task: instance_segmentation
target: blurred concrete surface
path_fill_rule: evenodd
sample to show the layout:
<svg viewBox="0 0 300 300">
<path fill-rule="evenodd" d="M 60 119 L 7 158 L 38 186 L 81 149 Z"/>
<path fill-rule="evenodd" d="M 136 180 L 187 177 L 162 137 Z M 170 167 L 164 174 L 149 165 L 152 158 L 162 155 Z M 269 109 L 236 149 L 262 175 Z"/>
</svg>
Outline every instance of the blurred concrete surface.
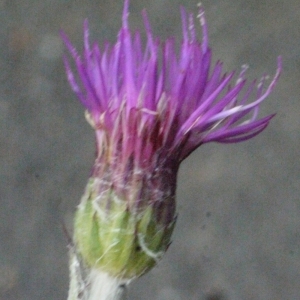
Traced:
<svg viewBox="0 0 300 300">
<path fill-rule="evenodd" d="M 266 73 L 273 75 L 276 67 L 276 58 L 280 53 L 283 57 L 283 74 L 275 90 L 262 107 L 261 114 L 278 113 L 265 132 L 251 141 L 235 145 L 208 144 L 202 147 L 184 162 L 180 170 L 177 195 L 179 216 L 173 243 L 161 263 L 151 272 L 132 284 L 128 294 L 130 300 L 217 300 L 300 300 L 300 211 L 299 192 L 300 152 L 300 0 L 203 0 L 209 28 L 209 36 L 214 60 L 221 59 L 226 70 L 238 69 L 246 62 L 250 67 L 247 77 L 254 79 Z M 89 19 L 92 40 L 98 40 L 100 44 L 107 40 L 114 42 L 121 20 L 122 0 L 79 1 L 63 0 L 0 0 L 0 152 L 1 160 L 0 177 L 0 300 L 35 300 L 66 299 L 68 286 L 67 239 L 62 229 L 64 223 L 70 229 L 72 215 L 83 191 L 94 156 L 94 135 L 83 115 L 83 109 L 71 91 L 66 79 L 62 62 L 63 49 L 58 30 L 64 29 L 78 48 L 82 48 L 82 23 L 85 18 Z M 171 36 L 181 39 L 179 5 L 183 5 L 190 11 L 196 11 L 197 0 L 131 0 L 130 22 L 133 29 L 142 28 L 141 10 L 146 7 L 155 34 L 163 38 Z"/>
</svg>

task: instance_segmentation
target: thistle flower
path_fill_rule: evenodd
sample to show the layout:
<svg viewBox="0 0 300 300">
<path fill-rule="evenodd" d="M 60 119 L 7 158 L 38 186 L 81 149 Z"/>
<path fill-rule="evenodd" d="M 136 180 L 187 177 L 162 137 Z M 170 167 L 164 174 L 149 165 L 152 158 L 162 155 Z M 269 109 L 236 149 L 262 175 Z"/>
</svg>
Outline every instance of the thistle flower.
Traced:
<svg viewBox="0 0 300 300">
<path fill-rule="evenodd" d="M 183 39 L 178 54 L 175 50 L 175 40 L 171 38 L 162 43 L 154 37 L 145 10 L 143 14 L 147 40 L 146 47 L 142 46 L 140 33 L 131 34 L 128 24 L 128 12 L 129 0 L 125 0 L 121 30 L 114 45 L 107 44 L 101 49 L 96 43 L 90 48 L 87 20 L 84 24 L 84 51 L 81 57 L 63 33 L 63 39 L 75 62 L 80 84 L 78 84 L 66 58 L 65 63 L 69 83 L 86 110 L 86 118 L 96 132 L 96 158 L 86 190 L 75 216 L 74 239 L 77 254 L 88 269 L 99 270 L 115 278 L 130 280 L 141 275 L 154 266 L 168 248 L 176 219 L 175 196 L 177 173 L 180 163 L 198 147 L 206 142 L 233 143 L 250 139 L 264 130 L 274 115 L 258 118 L 259 106 L 274 88 L 281 71 L 281 61 L 279 57 L 277 72 L 269 85 L 265 86 L 265 78 L 257 85 L 256 80 L 247 85 L 245 77 L 245 67 L 235 80 L 235 72 L 223 73 L 222 63 L 218 62 L 212 67 L 206 23 L 203 10 L 200 5 L 198 17 L 202 27 L 202 42 L 197 41 L 193 15 L 187 13 L 181 8 Z"/>
</svg>

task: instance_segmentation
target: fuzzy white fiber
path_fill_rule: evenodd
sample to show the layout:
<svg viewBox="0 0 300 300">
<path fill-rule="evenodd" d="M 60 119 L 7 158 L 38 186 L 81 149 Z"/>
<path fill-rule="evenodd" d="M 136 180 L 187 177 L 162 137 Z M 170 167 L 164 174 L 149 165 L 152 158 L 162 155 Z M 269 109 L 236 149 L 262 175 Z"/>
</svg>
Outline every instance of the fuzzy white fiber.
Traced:
<svg viewBox="0 0 300 300">
<path fill-rule="evenodd" d="M 89 295 L 88 300 L 124 300 L 126 286 L 128 282 L 118 278 L 114 278 L 105 273 L 98 270 L 91 270 L 89 281 L 90 285 L 90 291 Z"/>
</svg>

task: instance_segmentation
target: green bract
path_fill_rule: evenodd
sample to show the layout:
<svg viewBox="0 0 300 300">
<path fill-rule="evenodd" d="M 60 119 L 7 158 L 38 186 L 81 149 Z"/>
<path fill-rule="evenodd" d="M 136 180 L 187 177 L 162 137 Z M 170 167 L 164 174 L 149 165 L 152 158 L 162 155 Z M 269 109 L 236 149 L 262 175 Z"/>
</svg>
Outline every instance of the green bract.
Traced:
<svg viewBox="0 0 300 300">
<path fill-rule="evenodd" d="M 117 197 L 115 193 L 111 190 L 100 197 L 94 197 L 92 179 L 87 188 L 86 193 L 82 202 L 79 206 L 75 216 L 74 239 L 77 247 L 77 251 L 84 263 L 89 267 L 95 269 L 99 269 L 115 277 L 130 279 L 137 277 L 141 275 L 153 267 L 166 251 L 170 242 L 170 238 L 174 227 L 175 221 L 167 225 L 163 225 L 157 222 L 155 214 L 151 206 L 146 207 L 145 209 L 135 213 L 129 210 L 126 203 Z"/>
</svg>

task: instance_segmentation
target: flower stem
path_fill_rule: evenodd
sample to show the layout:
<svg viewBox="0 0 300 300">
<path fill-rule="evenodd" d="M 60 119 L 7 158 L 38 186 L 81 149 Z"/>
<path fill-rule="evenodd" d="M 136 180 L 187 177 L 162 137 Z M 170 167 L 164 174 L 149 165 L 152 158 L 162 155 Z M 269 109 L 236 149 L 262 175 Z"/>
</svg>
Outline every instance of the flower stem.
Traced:
<svg viewBox="0 0 300 300">
<path fill-rule="evenodd" d="M 68 300 L 125 300 L 126 287 L 130 281 L 119 278 L 115 278 L 106 273 L 99 270 L 93 269 L 84 269 L 79 260 L 76 254 L 73 249 L 71 249 L 70 270 L 70 284 L 69 291 Z"/>
<path fill-rule="evenodd" d="M 91 285 L 90 294 L 88 300 L 123 300 L 125 296 L 126 284 L 121 282 L 120 279 L 111 277 L 107 274 L 97 270 L 92 270 L 90 276 L 90 281 Z"/>
</svg>

